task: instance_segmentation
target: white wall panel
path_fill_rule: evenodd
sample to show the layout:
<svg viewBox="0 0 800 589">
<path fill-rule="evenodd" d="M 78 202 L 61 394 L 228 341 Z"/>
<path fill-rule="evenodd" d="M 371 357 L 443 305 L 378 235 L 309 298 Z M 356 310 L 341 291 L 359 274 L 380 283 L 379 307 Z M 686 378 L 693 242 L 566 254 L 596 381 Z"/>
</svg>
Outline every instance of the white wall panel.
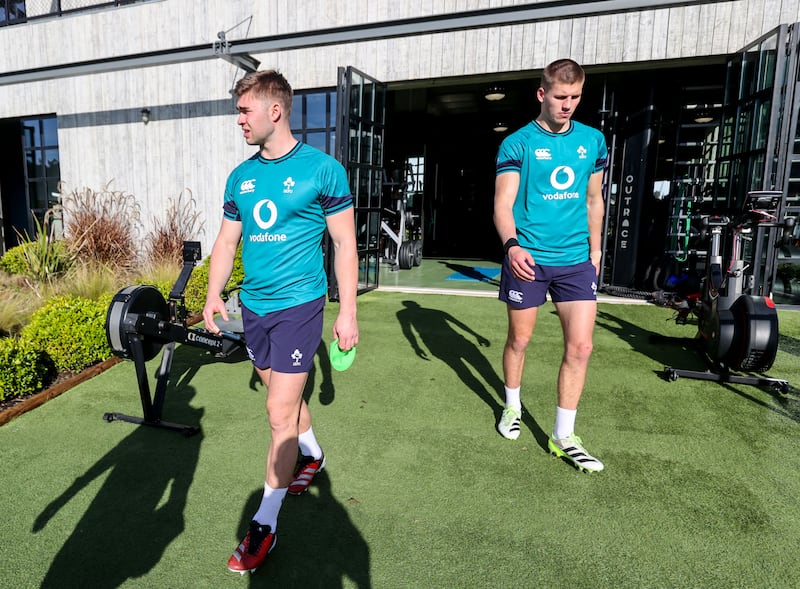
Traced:
<svg viewBox="0 0 800 589">
<path fill-rule="evenodd" d="M 622 32 L 622 61 L 628 62 L 637 60 L 639 47 L 645 43 L 640 43 L 639 31 L 641 20 L 641 13 L 629 13 L 624 16 L 624 24 Z M 648 14 L 652 14 L 650 11 Z"/>
</svg>

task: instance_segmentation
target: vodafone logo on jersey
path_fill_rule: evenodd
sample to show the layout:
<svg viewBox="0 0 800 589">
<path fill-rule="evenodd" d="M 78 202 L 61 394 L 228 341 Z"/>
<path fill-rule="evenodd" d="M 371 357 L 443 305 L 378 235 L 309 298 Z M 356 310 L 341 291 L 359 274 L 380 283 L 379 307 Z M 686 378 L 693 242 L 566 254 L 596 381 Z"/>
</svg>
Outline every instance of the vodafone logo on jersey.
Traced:
<svg viewBox="0 0 800 589">
<path fill-rule="evenodd" d="M 543 200 L 562 200 L 579 198 L 579 193 L 575 191 L 569 191 L 575 181 L 575 172 L 571 167 L 563 165 L 555 168 L 552 172 L 549 178 L 550 183 L 555 192 L 542 194 Z"/>
<path fill-rule="evenodd" d="M 278 214 L 276 205 L 270 199 L 263 199 L 254 205 L 253 213 L 254 219 L 256 223 L 261 229 L 266 230 L 270 228 L 276 222 Z"/>
<path fill-rule="evenodd" d="M 274 202 L 269 199 L 262 199 L 256 203 L 253 209 L 253 217 L 256 224 L 264 233 L 254 233 L 249 236 L 249 241 L 254 242 L 284 242 L 287 238 L 286 234 L 280 233 L 270 233 L 266 231 L 274 225 L 278 218 L 278 211 Z"/>
<path fill-rule="evenodd" d="M 568 166 L 557 166 L 550 175 L 550 182 L 552 187 L 557 190 L 566 190 L 573 185 L 575 178 L 575 172 Z"/>
</svg>

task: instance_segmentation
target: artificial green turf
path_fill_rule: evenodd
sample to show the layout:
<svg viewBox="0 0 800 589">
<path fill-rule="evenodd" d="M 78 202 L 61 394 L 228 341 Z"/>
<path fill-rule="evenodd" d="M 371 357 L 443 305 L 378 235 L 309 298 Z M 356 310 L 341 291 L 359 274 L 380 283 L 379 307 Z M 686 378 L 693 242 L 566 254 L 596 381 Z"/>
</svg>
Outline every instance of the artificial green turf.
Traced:
<svg viewBox="0 0 800 589">
<path fill-rule="evenodd" d="M 307 495 L 285 499 L 277 546 L 262 569 L 244 579 L 226 570 L 226 564 L 260 498 L 268 433 L 263 407 L 264 391 L 243 354 L 220 362 L 189 346 L 177 346 L 163 419 L 203 426 L 195 437 L 101 419 L 106 411 L 141 414 L 133 364 L 126 361 L 0 428 L 0 489 L 3 499 L 0 577 L 3 587 L 376 587 L 792 587 L 800 585 L 800 568 L 793 550 L 800 537 L 798 425 L 800 410 L 796 388 L 785 396 L 754 387 L 662 378 L 663 367 L 702 368 L 699 358 L 684 345 L 651 341 L 653 335 L 693 337 L 694 327 L 674 325 L 669 310 L 643 305 L 600 305 L 593 358 L 576 431 L 608 467 L 602 474 L 584 476 L 543 449 L 554 418 L 556 374 L 563 343 L 553 306 L 544 306 L 528 355 L 522 396 L 526 410 L 520 440 L 506 441 L 493 429 L 500 410 L 501 356 L 506 324 L 504 306 L 494 299 L 376 292 L 359 297 L 361 339 L 355 364 L 347 372 L 333 372 L 321 352 L 307 388 L 316 431 L 329 461 Z M 800 312 L 781 312 L 781 347 L 770 375 L 800 383 Z M 325 342 L 329 342 L 336 304 L 327 308 Z"/>
</svg>

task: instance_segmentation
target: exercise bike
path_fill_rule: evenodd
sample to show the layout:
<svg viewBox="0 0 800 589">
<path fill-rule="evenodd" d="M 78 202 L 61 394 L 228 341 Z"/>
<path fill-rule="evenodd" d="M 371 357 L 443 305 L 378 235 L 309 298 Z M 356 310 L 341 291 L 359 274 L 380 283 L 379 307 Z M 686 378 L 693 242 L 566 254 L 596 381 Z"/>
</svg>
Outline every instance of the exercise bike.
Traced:
<svg viewBox="0 0 800 589">
<path fill-rule="evenodd" d="M 245 344 L 241 318 L 241 310 L 236 293 L 229 291 L 223 294 L 230 319 L 227 323 L 221 320 L 215 321 L 222 331 L 216 334 L 204 329 L 188 327 L 184 293 L 193 269 L 201 257 L 200 243 L 187 241 L 183 245 L 183 268 L 166 301 L 158 289 L 149 285 L 136 285 L 123 288 L 113 298 L 107 313 L 105 326 L 108 341 L 113 355 L 134 361 L 143 413 L 143 418 L 111 412 L 103 414 L 104 421 L 121 421 L 178 431 L 188 436 L 199 432 L 199 427 L 163 421 L 162 416 L 167 384 L 176 342 L 202 348 L 221 358 L 228 357 Z M 163 347 L 162 358 L 157 374 L 155 393 L 151 394 L 145 363 L 154 358 Z"/>
<path fill-rule="evenodd" d="M 697 317 L 698 331 L 695 341 L 712 368 L 702 371 L 665 367 L 664 374 L 668 381 L 676 381 L 679 377 L 731 383 L 773 387 L 785 395 L 789 390 L 789 383 L 785 380 L 767 377 L 762 374 L 771 368 L 777 353 L 779 336 L 777 310 L 770 296 L 748 294 L 744 291 L 752 286 L 752 276 L 745 273 L 748 267 L 742 257 L 745 241 L 755 228 L 763 229 L 778 228 L 780 233 L 794 225 L 794 219 L 778 220 L 777 214 L 783 193 L 772 191 L 749 192 L 742 213 L 732 216 L 703 216 L 702 220 L 708 239 L 705 276 L 698 296 L 682 298 L 678 319 L 691 312 Z M 755 246 L 754 258 L 760 262 L 763 252 Z M 726 243 L 730 247 L 728 259 L 722 253 Z M 751 374 L 738 374 L 738 370 Z"/>
</svg>

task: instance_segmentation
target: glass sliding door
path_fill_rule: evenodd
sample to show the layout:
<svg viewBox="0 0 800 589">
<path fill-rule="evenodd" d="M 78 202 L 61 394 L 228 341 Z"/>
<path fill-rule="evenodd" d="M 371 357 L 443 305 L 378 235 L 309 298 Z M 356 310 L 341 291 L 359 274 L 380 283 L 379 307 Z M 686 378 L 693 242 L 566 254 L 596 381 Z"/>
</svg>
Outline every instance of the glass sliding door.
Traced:
<svg viewBox="0 0 800 589">
<path fill-rule="evenodd" d="M 335 156 L 346 168 L 354 198 L 356 231 L 359 262 L 359 294 L 378 287 L 378 274 L 380 255 L 381 198 L 383 183 L 383 166 L 385 115 L 385 84 L 351 67 L 338 69 L 337 124 Z M 331 292 L 328 297 L 336 301 L 335 280 L 331 280 Z M 330 249 L 327 258 L 329 265 L 334 261 Z M 329 277 L 333 277 L 333 272 L 328 271 Z"/>
<path fill-rule="evenodd" d="M 798 96 L 798 57 L 797 24 L 781 26 L 747 46 L 729 60 L 720 138 L 717 186 L 714 205 L 717 210 L 741 210 L 749 191 L 768 190 L 782 191 L 783 195 L 774 214 L 778 219 L 797 214 L 800 179 L 791 179 L 800 159 L 800 152 L 797 128 Z M 743 254 L 748 267 L 750 294 L 770 296 L 773 291 L 781 248 L 777 247 L 778 228 L 757 227 L 746 243 Z"/>
</svg>

